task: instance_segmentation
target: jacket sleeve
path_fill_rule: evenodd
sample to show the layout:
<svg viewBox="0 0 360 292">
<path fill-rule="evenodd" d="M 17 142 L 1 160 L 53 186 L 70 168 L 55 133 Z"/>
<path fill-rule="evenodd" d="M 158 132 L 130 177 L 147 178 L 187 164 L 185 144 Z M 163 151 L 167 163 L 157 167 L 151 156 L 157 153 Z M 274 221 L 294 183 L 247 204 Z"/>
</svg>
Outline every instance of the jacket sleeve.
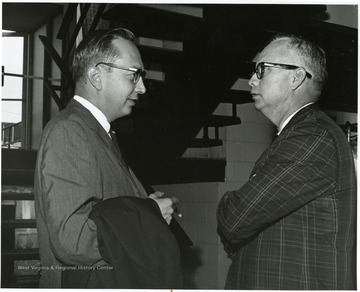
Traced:
<svg viewBox="0 0 360 292">
<path fill-rule="evenodd" d="M 96 225 L 88 217 L 93 205 L 102 198 L 101 183 L 102 172 L 98 168 L 97 156 L 93 147 L 89 141 L 82 126 L 74 122 L 62 121 L 53 128 L 46 140 L 38 159 L 38 168 L 42 190 L 40 200 L 41 211 L 46 222 L 54 254 L 62 262 L 69 265 L 91 265 L 102 259 L 98 250 Z"/>
<path fill-rule="evenodd" d="M 241 244 L 248 240 L 266 228 L 279 221 L 284 217 L 321 195 L 325 195 L 334 189 L 336 182 L 336 150 L 333 142 L 325 130 L 317 126 L 310 131 L 306 129 L 294 131 L 287 137 L 283 138 L 279 137 L 259 159 L 249 180 L 238 190 L 227 192 L 220 200 L 217 210 L 218 232 L 224 244 Z"/>
</svg>

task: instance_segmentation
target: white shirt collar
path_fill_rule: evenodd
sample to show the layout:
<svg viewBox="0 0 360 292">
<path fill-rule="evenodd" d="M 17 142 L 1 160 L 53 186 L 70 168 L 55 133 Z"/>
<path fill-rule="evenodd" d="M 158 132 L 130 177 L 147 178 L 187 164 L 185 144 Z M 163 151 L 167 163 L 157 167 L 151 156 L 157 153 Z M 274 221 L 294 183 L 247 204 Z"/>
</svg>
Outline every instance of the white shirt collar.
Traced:
<svg viewBox="0 0 360 292">
<path fill-rule="evenodd" d="M 314 103 L 315 102 L 311 102 L 309 103 L 308 103 L 301 107 L 293 113 L 280 125 L 277 135 L 279 135 L 281 132 L 289 122 L 294 115 L 302 109 L 308 106 L 309 105 Z"/>
<path fill-rule="evenodd" d="M 81 104 L 92 113 L 92 114 L 104 129 L 107 133 L 109 133 L 110 127 L 110 123 L 108 122 L 106 117 L 101 110 L 84 98 L 80 96 L 76 95 L 75 94 L 74 99 Z"/>
</svg>

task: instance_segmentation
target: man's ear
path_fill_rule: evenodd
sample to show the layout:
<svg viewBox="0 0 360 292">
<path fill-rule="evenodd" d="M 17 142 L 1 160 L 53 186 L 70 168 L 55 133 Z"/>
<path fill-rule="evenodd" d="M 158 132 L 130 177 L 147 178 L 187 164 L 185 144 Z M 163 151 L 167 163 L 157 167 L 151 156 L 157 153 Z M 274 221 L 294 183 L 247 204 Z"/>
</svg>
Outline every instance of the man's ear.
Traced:
<svg viewBox="0 0 360 292">
<path fill-rule="evenodd" d="M 99 69 L 95 67 L 90 67 L 87 72 L 87 77 L 91 84 L 99 91 L 102 89 L 102 84 L 101 75 Z"/>
<path fill-rule="evenodd" d="M 296 90 L 304 81 L 306 78 L 306 72 L 303 68 L 300 68 L 296 69 L 293 76 L 291 88 L 292 90 Z"/>
</svg>

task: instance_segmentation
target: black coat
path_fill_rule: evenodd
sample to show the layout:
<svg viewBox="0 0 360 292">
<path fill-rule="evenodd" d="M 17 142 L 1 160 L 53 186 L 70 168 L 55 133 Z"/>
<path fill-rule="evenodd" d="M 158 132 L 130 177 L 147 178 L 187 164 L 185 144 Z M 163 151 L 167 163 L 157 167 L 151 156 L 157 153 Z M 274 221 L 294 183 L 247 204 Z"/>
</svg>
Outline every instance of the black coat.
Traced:
<svg viewBox="0 0 360 292">
<path fill-rule="evenodd" d="M 182 274 L 179 248 L 176 240 L 162 216 L 157 204 L 151 199 L 145 199 L 134 197 L 119 197 L 106 200 L 94 206 L 89 216 L 95 222 L 97 226 L 99 250 L 104 260 L 110 265 L 105 267 L 92 267 L 93 270 L 84 270 L 84 267 L 76 267 L 72 270 L 68 269 L 62 273 L 62 288 L 110 288 L 133 289 L 165 289 L 182 288 Z"/>
</svg>

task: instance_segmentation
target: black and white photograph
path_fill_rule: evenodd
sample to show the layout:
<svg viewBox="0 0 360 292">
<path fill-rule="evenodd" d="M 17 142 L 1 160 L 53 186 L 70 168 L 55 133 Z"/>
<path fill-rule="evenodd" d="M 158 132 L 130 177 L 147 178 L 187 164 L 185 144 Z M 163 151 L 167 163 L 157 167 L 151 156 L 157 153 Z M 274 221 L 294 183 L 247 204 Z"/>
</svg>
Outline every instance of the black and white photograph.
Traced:
<svg viewBox="0 0 360 292">
<path fill-rule="evenodd" d="M 336 290 L 355 290 L 359 289 L 357 167 L 358 79 L 358 2 L 242 2 L 183 1 L 175 2 L 109 2 L 2 1 L 1 76 L 1 289 L 107 289 L 143 291 Z"/>
</svg>

